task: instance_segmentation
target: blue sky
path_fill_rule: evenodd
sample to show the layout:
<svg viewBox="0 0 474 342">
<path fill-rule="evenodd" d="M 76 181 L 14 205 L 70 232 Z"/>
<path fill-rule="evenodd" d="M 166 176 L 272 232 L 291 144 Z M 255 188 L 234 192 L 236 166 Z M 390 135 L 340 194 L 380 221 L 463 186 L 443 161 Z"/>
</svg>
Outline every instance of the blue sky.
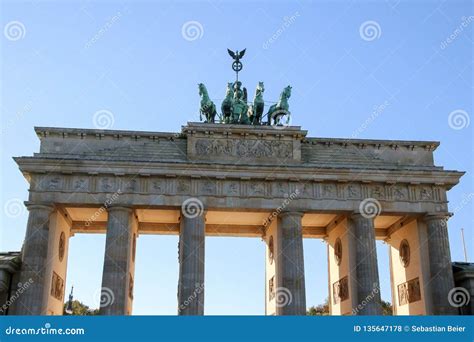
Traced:
<svg viewBox="0 0 474 342">
<path fill-rule="evenodd" d="M 178 131 L 186 121 L 197 121 L 199 101 L 197 83 L 205 83 L 213 99 L 223 99 L 226 84 L 234 78 L 226 48 L 247 50 L 240 78 L 252 93 L 258 81 L 265 81 L 265 100 L 274 102 L 283 88 L 289 84 L 293 86 L 290 108 L 294 125 L 301 125 L 312 137 L 347 137 L 372 138 L 440 141 L 441 145 L 435 153 L 435 163 L 449 169 L 467 171 L 460 184 L 449 192 L 450 210 L 457 209 L 449 224 L 452 260 L 464 260 L 459 230 L 464 227 L 470 256 L 473 252 L 473 123 L 468 124 L 472 115 L 473 10 L 471 1 L 208 1 L 67 1 L 3 1 L 1 7 L 1 193 L 2 199 L 1 250 L 20 250 L 25 231 L 27 211 L 13 205 L 28 198 L 27 184 L 11 157 L 31 155 L 40 147 L 32 126 L 49 126 L 95 128 L 94 113 L 107 109 L 114 117 L 109 128 L 135 130 Z M 264 245 L 260 239 L 206 238 L 206 314 L 264 314 Z M 176 314 L 177 266 L 177 236 L 141 236 L 138 240 L 134 314 Z M 100 287 L 105 239 L 103 235 L 76 235 L 71 240 L 67 288 L 74 284 L 76 298 L 92 306 L 94 294 Z M 308 306 L 321 303 L 327 295 L 326 246 L 321 240 L 304 240 Z M 377 244 L 383 298 L 390 299 L 387 245 Z M 359 129 L 381 104 L 385 107 L 360 133 Z M 189 31 L 183 34 L 185 23 L 197 29 Z M 452 112 L 459 120 L 448 120 Z"/>
</svg>

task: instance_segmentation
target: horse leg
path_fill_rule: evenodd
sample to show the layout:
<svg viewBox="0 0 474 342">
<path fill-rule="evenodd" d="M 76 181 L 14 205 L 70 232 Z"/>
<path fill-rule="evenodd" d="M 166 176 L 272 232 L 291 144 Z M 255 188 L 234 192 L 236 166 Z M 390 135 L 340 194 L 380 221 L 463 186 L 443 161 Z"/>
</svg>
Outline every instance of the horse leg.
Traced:
<svg viewBox="0 0 474 342">
<path fill-rule="evenodd" d="M 212 111 L 211 122 L 214 123 L 215 123 L 216 110 L 215 109 Z"/>
<path fill-rule="evenodd" d="M 267 113 L 267 122 L 270 127 L 271 124 L 272 117 L 272 113 L 273 113 L 275 109 L 275 105 L 271 105 Z"/>
</svg>

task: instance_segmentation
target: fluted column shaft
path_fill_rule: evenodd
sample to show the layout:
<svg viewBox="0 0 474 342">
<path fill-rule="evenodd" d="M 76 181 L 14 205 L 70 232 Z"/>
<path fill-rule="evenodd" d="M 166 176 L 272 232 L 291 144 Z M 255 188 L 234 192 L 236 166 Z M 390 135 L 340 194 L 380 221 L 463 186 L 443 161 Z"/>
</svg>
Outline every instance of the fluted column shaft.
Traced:
<svg viewBox="0 0 474 342">
<path fill-rule="evenodd" d="M 302 229 L 302 218 L 303 214 L 299 212 L 283 212 L 278 217 L 277 225 L 278 243 L 276 262 L 277 268 L 278 287 L 276 290 L 276 301 L 277 299 L 276 311 L 277 315 L 306 315 L 305 280 Z"/>
<path fill-rule="evenodd" d="M 350 216 L 349 224 L 349 240 L 352 245 L 351 247 L 352 251 L 351 255 L 354 259 L 351 263 L 351 270 L 353 285 L 351 287 L 355 293 L 352 293 L 353 312 L 359 315 L 382 315 L 380 293 L 380 289 L 377 260 L 374 224 L 373 218 L 357 213 Z"/>
<path fill-rule="evenodd" d="M 178 315 L 204 315 L 204 281 L 205 259 L 205 212 L 201 211 L 196 213 L 190 214 L 184 210 L 181 216 L 179 240 L 179 272 L 178 295 Z"/>
<path fill-rule="evenodd" d="M 427 230 L 429 257 L 430 273 L 429 285 L 431 289 L 433 314 L 436 315 L 454 315 L 458 313 L 456 308 L 450 305 L 448 298 L 450 290 L 454 288 L 454 282 L 447 227 L 448 214 L 430 214 L 423 217 L 427 226 Z"/>
<path fill-rule="evenodd" d="M 108 217 L 102 283 L 100 315 L 124 315 L 129 314 L 130 281 L 131 252 L 133 240 L 133 209 L 126 207 L 117 207 L 108 207 Z"/>
<path fill-rule="evenodd" d="M 48 293 L 46 286 L 47 281 L 46 277 L 49 234 L 50 217 L 54 209 L 53 205 L 33 204 L 27 205 L 29 212 L 26 235 L 22 250 L 22 263 L 20 281 L 23 284 L 30 283 L 28 290 L 23 293 L 19 298 L 19 304 L 17 308 L 18 314 L 25 315 L 44 315 L 45 305 Z"/>
</svg>

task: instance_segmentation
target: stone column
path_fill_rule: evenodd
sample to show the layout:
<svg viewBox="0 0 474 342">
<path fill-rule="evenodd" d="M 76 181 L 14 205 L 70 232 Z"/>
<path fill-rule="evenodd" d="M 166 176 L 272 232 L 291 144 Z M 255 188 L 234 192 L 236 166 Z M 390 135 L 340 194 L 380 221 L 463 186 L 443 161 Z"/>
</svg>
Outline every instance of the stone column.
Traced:
<svg viewBox="0 0 474 342">
<path fill-rule="evenodd" d="M 306 315 L 306 309 L 305 286 L 304 261 L 302 231 L 302 218 L 303 214 L 300 212 L 283 212 L 278 216 L 277 227 L 277 233 L 276 264 L 277 288 L 275 289 L 276 303 L 276 315 Z"/>
<path fill-rule="evenodd" d="M 105 252 L 100 303 L 100 315 L 127 315 L 131 313 L 131 300 L 133 297 L 133 276 L 132 258 L 134 239 L 134 222 L 133 209 L 126 207 L 115 206 L 108 208 L 108 217 Z"/>
<path fill-rule="evenodd" d="M 427 228 L 427 235 L 429 255 L 430 274 L 429 285 L 431 290 L 433 315 L 454 315 L 458 314 L 457 309 L 450 305 L 448 298 L 449 293 L 454 287 L 454 282 L 448 235 L 447 226 L 448 214 L 429 214 L 424 217 Z"/>
<path fill-rule="evenodd" d="M 204 315 L 204 281 L 205 259 L 205 213 L 202 209 L 191 213 L 185 207 L 182 211 L 180 221 L 179 248 L 179 271 L 178 294 L 178 315 Z"/>
<path fill-rule="evenodd" d="M 6 310 L 4 310 L 1 306 L 9 300 L 8 296 L 11 285 L 11 274 L 5 269 L 1 269 L 0 267 L 0 315 L 6 315 Z"/>
<path fill-rule="evenodd" d="M 382 315 L 380 289 L 376 250 L 374 223 L 373 218 L 365 216 L 359 213 L 355 213 L 350 217 L 349 224 L 349 234 L 351 273 L 351 289 L 353 294 L 352 299 L 353 314 L 360 315 Z"/>
<path fill-rule="evenodd" d="M 47 272 L 48 260 L 47 261 L 48 251 L 50 217 L 54 209 L 52 205 L 36 204 L 26 204 L 29 212 L 26 235 L 22 249 L 22 263 L 20 281 L 23 284 L 30 283 L 28 289 L 22 293 L 18 300 L 17 313 L 23 315 L 42 315 L 46 314 L 45 304 L 48 298 L 48 290 L 47 286 L 48 280 Z"/>
</svg>

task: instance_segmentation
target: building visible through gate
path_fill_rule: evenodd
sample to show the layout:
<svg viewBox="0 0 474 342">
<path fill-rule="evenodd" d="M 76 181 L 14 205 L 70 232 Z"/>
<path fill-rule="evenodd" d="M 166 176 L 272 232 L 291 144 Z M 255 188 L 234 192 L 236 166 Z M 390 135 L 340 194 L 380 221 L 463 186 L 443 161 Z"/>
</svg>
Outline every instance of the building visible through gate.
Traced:
<svg viewBox="0 0 474 342">
<path fill-rule="evenodd" d="M 392 298 L 394 314 L 455 314 L 457 309 L 449 304 L 448 295 L 454 284 L 447 229 L 449 215 L 446 193 L 461 178 L 462 172 L 445 170 L 434 165 L 433 154 L 438 142 L 312 138 L 298 126 L 281 126 L 198 123 L 189 122 L 177 133 L 36 127 L 36 132 L 41 141 L 40 151 L 32 156 L 14 158 L 30 185 L 27 207 L 29 215 L 20 271 L 14 276 L 23 284 L 31 281 L 29 287 L 10 308 L 13 314 L 63 314 L 69 240 L 75 233 L 106 233 L 106 241 L 102 282 L 103 296 L 112 296 L 113 300 L 100 308 L 102 314 L 127 315 L 132 314 L 136 244 L 139 234 L 179 234 L 179 256 L 178 313 L 182 315 L 202 315 L 205 303 L 205 237 L 214 235 L 263 237 L 262 248 L 266 248 L 265 310 L 267 315 L 304 315 L 306 311 L 303 238 L 317 238 L 326 240 L 329 277 L 329 306 L 332 315 L 358 315 L 381 314 L 378 267 L 375 245 L 377 239 L 389 243 Z"/>
</svg>

